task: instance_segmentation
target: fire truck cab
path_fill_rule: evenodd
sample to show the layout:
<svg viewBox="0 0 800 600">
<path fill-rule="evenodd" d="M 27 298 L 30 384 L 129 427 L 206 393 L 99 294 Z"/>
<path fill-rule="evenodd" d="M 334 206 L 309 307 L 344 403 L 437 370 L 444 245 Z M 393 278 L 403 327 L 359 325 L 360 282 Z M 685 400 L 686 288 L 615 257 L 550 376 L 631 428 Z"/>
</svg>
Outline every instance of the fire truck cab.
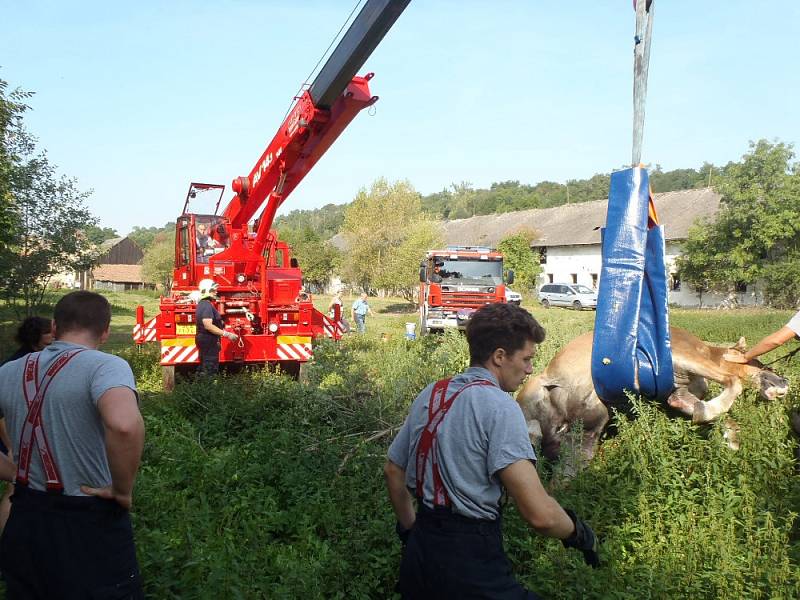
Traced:
<svg viewBox="0 0 800 600">
<path fill-rule="evenodd" d="M 450 246 L 445 249 L 428 251 L 419 271 L 420 285 L 420 334 L 452 328 L 463 329 L 474 311 L 486 304 L 506 301 L 506 285 L 514 282 L 513 270 L 503 271 L 503 254 L 486 247 L 460 246 Z"/>
</svg>

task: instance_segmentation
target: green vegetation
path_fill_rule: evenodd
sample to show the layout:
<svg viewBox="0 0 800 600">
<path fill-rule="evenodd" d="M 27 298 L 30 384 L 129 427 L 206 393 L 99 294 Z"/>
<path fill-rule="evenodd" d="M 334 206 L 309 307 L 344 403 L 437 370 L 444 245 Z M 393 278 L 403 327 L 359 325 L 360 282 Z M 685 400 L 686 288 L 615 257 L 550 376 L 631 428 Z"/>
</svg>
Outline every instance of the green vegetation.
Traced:
<svg viewBox="0 0 800 600">
<path fill-rule="evenodd" d="M 157 350 L 122 349 L 122 333 L 131 330 L 133 306 L 143 299 L 153 308 L 154 296 L 113 293 L 115 338 L 112 348 L 130 361 L 137 375 L 147 429 L 145 456 L 135 495 L 134 524 L 148 598 L 391 598 L 400 554 L 381 474 L 386 448 L 414 396 L 427 382 L 462 369 L 468 357 L 461 335 L 431 336 L 411 343 L 403 338 L 403 323 L 416 317 L 401 299 L 370 299 L 377 316 L 369 321 L 367 335 L 349 335 L 339 344 L 323 342 L 300 382 L 264 372 L 222 377 L 212 384 L 181 382 L 172 395 L 161 394 Z M 619 422 L 619 436 L 607 441 L 590 467 L 571 482 L 558 481 L 546 460 L 539 465 L 543 480 L 560 501 L 586 518 L 602 537 L 603 568 L 591 571 L 577 554 L 530 532 L 511 505 L 506 508 L 506 547 L 520 579 L 543 596 L 554 598 L 791 598 L 800 596 L 800 538 L 796 516 L 800 500 L 800 479 L 793 473 L 796 442 L 790 435 L 786 417 L 789 406 L 799 404 L 800 367 L 794 362 L 776 365 L 791 381 L 791 394 L 781 402 L 765 403 L 747 389 L 730 414 L 741 425 L 739 452 L 726 449 L 720 425 L 697 426 L 688 421 L 668 419 L 656 405 L 638 403 L 639 419 Z M 732 344 L 743 333 L 753 341 L 785 323 L 790 313 L 760 310 L 718 312 L 673 310 L 671 320 L 710 341 Z M 531 307 L 549 333 L 535 360 L 538 372 L 564 343 L 592 327 L 594 313 L 544 309 Z M 4 337 L 10 323 L 1 322 Z"/>
</svg>

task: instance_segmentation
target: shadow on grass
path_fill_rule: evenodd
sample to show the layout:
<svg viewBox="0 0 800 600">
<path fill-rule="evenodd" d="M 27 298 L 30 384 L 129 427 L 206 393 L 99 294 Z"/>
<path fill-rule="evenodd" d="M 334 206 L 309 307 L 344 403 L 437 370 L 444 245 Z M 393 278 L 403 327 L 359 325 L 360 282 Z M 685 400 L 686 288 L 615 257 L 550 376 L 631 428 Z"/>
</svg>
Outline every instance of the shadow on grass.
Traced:
<svg viewBox="0 0 800 600">
<path fill-rule="evenodd" d="M 397 303 L 393 304 L 390 304 L 380 308 L 376 311 L 383 314 L 411 314 L 416 313 L 418 309 L 415 304 L 407 303 Z"/>
</svg>

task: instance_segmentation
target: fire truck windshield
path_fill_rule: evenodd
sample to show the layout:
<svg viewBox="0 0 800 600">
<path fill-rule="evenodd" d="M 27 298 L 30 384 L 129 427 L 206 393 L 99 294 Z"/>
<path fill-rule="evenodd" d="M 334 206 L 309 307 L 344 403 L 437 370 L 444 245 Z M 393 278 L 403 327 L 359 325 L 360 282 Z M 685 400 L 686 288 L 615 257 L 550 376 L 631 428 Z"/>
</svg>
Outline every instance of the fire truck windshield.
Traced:
<svg viewBox="0 0 800 600">
<path fill-rule="evenodd" d="M 502 261 L 497 261 L 466 259 L 455 260 L 445 259 L 437 259 L 435 262 L 434 272 L 441 276 L 443 280 L 475 281 L 486 283 L 490 281 L 494 284 L 498 284 L 502 283 L 503 271 L 503 265 Z"/>
</svg>

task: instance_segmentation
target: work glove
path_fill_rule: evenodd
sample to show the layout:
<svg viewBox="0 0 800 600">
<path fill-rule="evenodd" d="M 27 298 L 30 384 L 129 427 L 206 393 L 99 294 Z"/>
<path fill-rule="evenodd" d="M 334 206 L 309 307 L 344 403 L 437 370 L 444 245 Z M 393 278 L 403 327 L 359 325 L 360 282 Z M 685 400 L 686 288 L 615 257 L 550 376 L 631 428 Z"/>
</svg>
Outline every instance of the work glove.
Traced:
<svg viewBox="0 0 800 600">
<path fill-rule="evenodd" d="M 402 546 L 405 547 L 408 541 L 411 529 L 405 529 L 398 520 L 396 523 L 395 531 L 400 541 Z"/>
<path fill-rule="evenodd" d="M 229 340 L 229 341 L 234 342 L 238 341 L 239 337 L 238 335 L 234 333 L 229 331 L 225 331 L 223 335 Z"/>
<path fill-rule="evenodd" d="M 598 541 L 595 534 L 589 525 L 576 516 L 574 511 L 565 508 L 565 511 L 571 519 L 575 526 L 575 530 L 569 537 L 562 539 L 562 543 L 565 548 L 575 548 L 582 551 L 586 564 L 594 568 L 599 568 L 600 563 L 598 552 Z"/>
</svg>

